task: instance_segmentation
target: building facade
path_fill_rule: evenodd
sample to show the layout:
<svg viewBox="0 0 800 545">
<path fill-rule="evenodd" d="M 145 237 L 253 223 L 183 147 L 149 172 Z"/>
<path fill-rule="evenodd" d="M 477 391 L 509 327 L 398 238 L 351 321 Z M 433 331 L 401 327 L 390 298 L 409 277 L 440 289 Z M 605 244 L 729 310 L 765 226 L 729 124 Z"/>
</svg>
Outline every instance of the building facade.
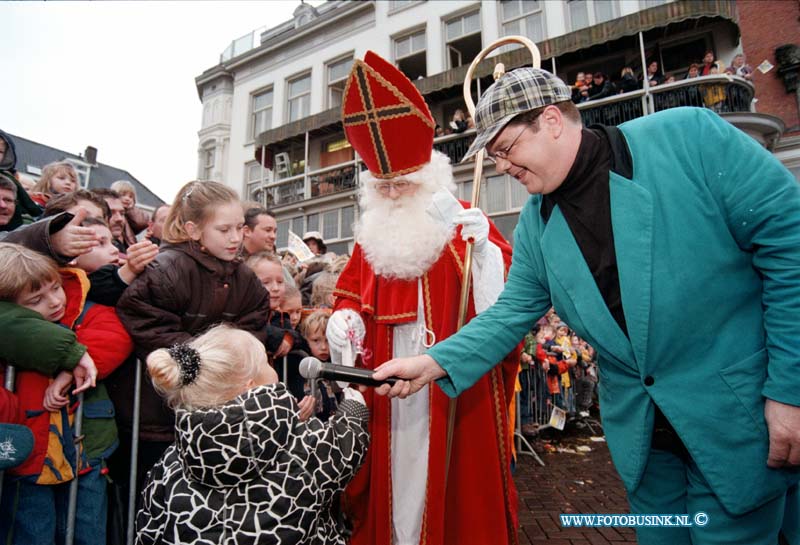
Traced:
<svg viewBox="0 0 800 545">
<path fill-rule="evenodd" d="M 232 42 L 217 64 L 195 79 L 204 111 L 198 147 L 198 178 L 221 181 L 238 191 L 243 199 L 260 201 L 278 216 L 279 246 L 285 246 L 288 232 L 320 231 L 333 252 L 347 252 L 353 245 L 352 225 L 358 214 L 356 198 L 357 174 L 363 167 L 344 137 L 340 109 L 343 87 L 353 61 L 371 50 L 395 63 L 421 89 L 438 124 L 447 132 L 454 111 L 465 108 L 461 88 L 469 64 L 486 45 L 506 35 L 526 35 L 540 46 L 542 67 L 556 72 L 564 81 L 573 82 L 578 72 L 604 72 L 616 81 L 626 65 L 639 77 L 654 59 L 665 76 L 675 76 L 676 82 L 579 104 L 585 123 L 615 124 L 663 109 L 685 105 L 712 107 L 772 150 L 796 173 L 800 170 L 798 102 L 782 81 L 797 68 L 777 62 L 774 49 L 800 36 L 797 2 L 742 0 L 546 0 L 358 1 L 331 0 L 315 7 L 301 2 L 290 21 L 256 31 Z M 519 212 L 528 195 L 514 179 L 494 173 L 487 162 L 480 205 L 510 240 Z M 708 49 L 727 66 L 736 53 L 746 53 L 752 64 L 764 63 L 751 80 L 720 75 L 691 81 L 683 79 L 691 62 L 699 62 Z M 472 192 L 472 166 L 457 164 L 474 137 L 474 130 L 438 136 L 433 145 L 450 156 L 454 165 L 459 197 L 468 201 Z M 495 63 L 501 60 L 508 69 L 530 64 L 530 55 L 524 49 L 506 46 L 477 66 L 472 97 L 491 84 Z M 723 101 L 713 104 L 703 99 L 714 88 L 725 96 Z M 774 26 L 787 26 L 776 33 Z"/>
</svg>

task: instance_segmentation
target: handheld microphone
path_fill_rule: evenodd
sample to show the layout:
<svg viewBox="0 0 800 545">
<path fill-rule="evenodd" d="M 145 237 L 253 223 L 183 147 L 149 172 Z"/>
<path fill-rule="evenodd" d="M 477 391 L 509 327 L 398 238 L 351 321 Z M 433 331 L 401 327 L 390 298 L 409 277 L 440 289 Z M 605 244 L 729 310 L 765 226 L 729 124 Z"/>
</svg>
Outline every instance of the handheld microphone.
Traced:
<svg viewBox="0 0 800 545">
<path fill-rule="evenodd" d="M 366 369 L 325 363 L 314 357 L 306 357 L 299 363 L 299 371 L 302 377 L 313 380 L 320 378 L 338 381 L 348 383 L 353 383 L 366 386 L 375 387 L 385 384 L 394 385 L 397 379 L 392 377 L 380 381 L 372 378 L 374 371 Z"/>
</svg>

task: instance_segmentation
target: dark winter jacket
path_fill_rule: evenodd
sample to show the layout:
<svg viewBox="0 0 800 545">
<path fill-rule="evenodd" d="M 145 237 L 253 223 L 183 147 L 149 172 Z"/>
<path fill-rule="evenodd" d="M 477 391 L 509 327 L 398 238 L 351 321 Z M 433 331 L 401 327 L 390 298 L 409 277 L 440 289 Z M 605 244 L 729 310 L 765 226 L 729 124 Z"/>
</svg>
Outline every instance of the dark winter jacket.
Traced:
<svg viewBox="0 0 800 545">
<path fill-rule="evenodd" d="M 12 139 L 4 132 L 0 129 L 0 138 L 6 142 L 6 150 L 2 161 L 0 161 L 0 176 L 12 181 L 17 186 L 17 199 L 15 212 L 8 224 L 0 227 L 0 231 L 12 231 L 23 224 L 39 217 L 42 213 L 42 208 L 34 202 L 19 182 L 15 179 L 16 167 L 16 154 L 15 145 Z"/>
<path fill-rule="evenodd" d="M 75 256 L 64 256 L 57 253 L 52 244 L 52 235 L 64 228 L 73 219 L 73 215 L 67 212 L 48 217 L 28 225 L 22 226 L 12 231 L 0 231 L 0 241 L 20 244 L 30 249 L 51 257 L 64 266 L 72 260 Z"/>
<path fill-rule="evenodd" d="M 238 262 L 224 262 L 201 251 L 195 243 L 163 243 L 158 255 L 125 291 L 118 303 L 117 310 L 123 323 L 133 338 L 137 356 L 144 362 L 151 351 L 184 342 L 221 322 L 227 322 L 254 335 L 264 342 L 269 308 L 269 295 L 252 271 Z M 141 384 L 140 439 L 152 441 L 171 441 L 173 437 L 174 415 L 154 389 L 145 369 Z M 116 372 L 109 390 L 118 412 L 118 422 L 125 431 L 129 430 L 133 415 L 133 398 L 136 361 L 128 361 Z"/>
<path fill-rule="evenodd" d="M 325 424 L 316 419 L 299 422 L 295 400 L 281 383 L 253 388 L 221 407 L 191 411 L 177 410 L 176 441 L 151 471 L 143 495 L 143 506 L 137 517 L 137 544 L 190 544 L 211 543 L 225 545 L 270 544 L 345 543 L 334 517 L 336 499 L 362 463 L 369 441 L 367 428 L 369 413 L 365 405 L 351 400 L 342 403 L 337 414 Z"/>
<path fill-rule="evenodd" d="M 269 295 L 253 272 L 238 261 L 224 262 L 202 251 L 195 242 L 163 244 L 158 255 L 125 291 L 118 303 L 118 314 L 134 340 L 137 355 L 144 360 L 151 351 L 187 341 L 214 325 L 224 322 L 251 333 L 263 342 L 269 311 Z"/>
</svg>

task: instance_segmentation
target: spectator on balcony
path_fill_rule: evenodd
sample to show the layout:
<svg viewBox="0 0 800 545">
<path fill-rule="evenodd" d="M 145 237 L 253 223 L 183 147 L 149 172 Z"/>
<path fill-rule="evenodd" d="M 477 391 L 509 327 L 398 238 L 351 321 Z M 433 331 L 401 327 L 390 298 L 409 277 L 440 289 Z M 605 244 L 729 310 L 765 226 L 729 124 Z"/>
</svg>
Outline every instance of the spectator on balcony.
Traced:
<svg viewBox="0 0 800 545">
<path fill-rule="evenodd" d="M 700 76 L 699 67 L 699 65 L 695 63 L 692 63 L 689 68 L 687 74 L 684 79 L 689 79 L 696 78 Z"/>
<path fill-rule="evenodd" d="M 585 74 L 583 71 L 579 71 L 576 76 L 575 83 L 571 86 L 572 96 L 572 101 L 576 103 L 580 102 L 581 93 L 581 89 L 584 85 L 584 80 Z"/>
<path fill-rule="evenodd" d="M 728 74 L 739 76 L 749 81 L 752 80 L 753 71 L 752 67 L 746 64 L 745 55 L 743 54 L 736 54 L 734 57 L 729 67 L 724 71 Z"/>
<path fill-rule="evenodd" d="M 605 74 L 601 72 L 596 72 L 593 76 L 593 86 L 588 90 L 589 100 L 596 100 L 612 96 L 616 94 L 616 89 L 613 83 L 607 79 Z"/>
<path fill-rule="evenodd" d="M 652 61 L 648 64 L 646 76 L 649 86 L 652 87 L 662 84 L 664 81 L 664 77 L 659 71 L 658 61 Z"/>
<path fill-rule="evenodd" d="M 459 108 L 454 112 L 452 120 L 450 123 L 450 126 L 454 134 L 462 133 L 468 129 L 468 125 L 466 117 L 462 109 Z"/>
<path fill-rule="evenodd" d="M 625 93 L 634 91 L 638 90 L 639 86 L 638 82 L 631 67 L 627 66 L 622 69 L 621 73 L 621 77 L 618 85 L 619 93 Z"/>
<path fill-rule="evenodd" d="M 435 136 L 437 137 L 444 136 L 445 134 L 444 130 L 441 126 L 437 124 L 435 128 Z"/>
<path fill-rule="evenodd" d="M 711 69 L 715 66 L 720 67 L 716 64 L 715 55 L 712 50 L 707 50 L 704 55 L 703 59 L 703 63 L 700 69 L 700 75 L 703 76 L 711 75 Z"/>
<path fill-rule="evenodd" d="M 725 110 L 726 90 L 725 85 L 718 83 L 713 83 L 709 84 L 704 84 L 702 87 L 704 106 L 718 113 Z M 709 75 L 716 75 L 720 73 L 720 70 L 716 62 L 711 68 Z"/>
<path fill-rule="evenodd" d="M 593 74 L 590 72 L 581 72 L 578 74 L 579 78 L 577 80 L 572 92 L 572 101 L 577 104 L 585 102 L 589 100 L 589 90 L 591 89 L 593 82 Z"/>
<path fill-rule="evenodd" d="M 698 85 L 693 85 L 685 87 L 686 97 L 686 104 L 683 105 L 695 107 L 704 107 L 703 98 Z M 699 65 L 695 63 L 691 63 L 687 74 L 683 80 L 698 78 L 699 77 Z"/>
<path fill-rule="evenodd" d="M 264 251 L 275 254 L 275 245 L 277 237 L 277 224 L 274 213 L 262 207 L 252 207 L 246 210 L 244 218 L 245 222 L 242 232 L 243 237 L 242 254 L 246 257 Z"/>
</svg>

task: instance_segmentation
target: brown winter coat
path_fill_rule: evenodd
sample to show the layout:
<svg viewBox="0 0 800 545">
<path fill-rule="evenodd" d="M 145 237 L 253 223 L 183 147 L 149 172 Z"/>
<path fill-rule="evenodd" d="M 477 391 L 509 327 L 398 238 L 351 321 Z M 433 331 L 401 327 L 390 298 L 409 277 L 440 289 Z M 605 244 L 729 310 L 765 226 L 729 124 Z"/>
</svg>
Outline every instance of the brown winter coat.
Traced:
<svg viewBox="0 0 800 545">
<path fill-rule="evenodd" d="M 185 342 L 216 324 L 226 322 L 251 333 L 264 343 L 269 309 L 269 295 L 252 271 L 237 261 L 223 262 L 201 251 L 196 243 L 185 242 L 176 244 L 164 243 L 157 257 L 125 291 L 117 306 L 118 315 L 134 341 L 136 354 L 143 362 L 149 353 L 159 348 L 167 348 L 178 342 Z M 140 437 L 145 440 L 170 441 L 173 435 L 174 417 L 154 390 L 145 371 L 142 384 L 141 425 Z M 115 382 L 121 387 L 109 389 L 118 411 L 122 429 L 126 429 L 133 414 L 127 414 L 132 407 L 134 365 L 132 361 L 118 372 Z"/>
</svg>

